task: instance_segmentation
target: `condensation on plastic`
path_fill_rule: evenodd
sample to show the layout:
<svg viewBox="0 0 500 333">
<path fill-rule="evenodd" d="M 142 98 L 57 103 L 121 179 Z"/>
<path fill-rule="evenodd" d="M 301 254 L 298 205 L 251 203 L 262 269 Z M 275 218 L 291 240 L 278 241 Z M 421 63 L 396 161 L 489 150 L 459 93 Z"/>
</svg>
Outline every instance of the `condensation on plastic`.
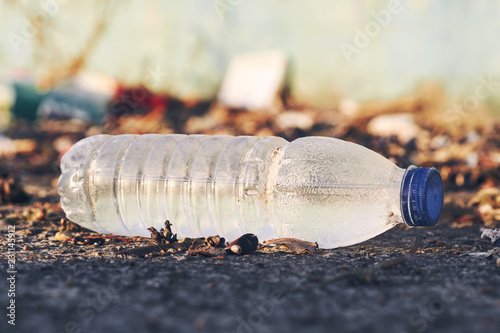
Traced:
<svg viewBox="0 0 500 333">
<path fill-rule="evenodd" d="M 301 138 L 289 143 L 282 138 L 274 137 L 183 135 L 97 135 L 78 142 L 63 157 L 61 164 L 62 173 L 58 185 L 62 206 L 69 219 L 89 229 L 105 233 L 149 236 L 148 227 L 162 228 L 166 218 L 172 222 L 174 231 L 181 237 L 198 237 L 219 234 L 231 240 L 247 232 L 256 233 L 261 240 L 276 237 L 291 237 L 317 242 L 322 248 L 332 248 L 357 243 L 373 237 L 402 222 L 400 206 L 400 186 L 405 171 L 380 155 L 359 145 L 332 138 L 318 137 Z"/>
</svg>

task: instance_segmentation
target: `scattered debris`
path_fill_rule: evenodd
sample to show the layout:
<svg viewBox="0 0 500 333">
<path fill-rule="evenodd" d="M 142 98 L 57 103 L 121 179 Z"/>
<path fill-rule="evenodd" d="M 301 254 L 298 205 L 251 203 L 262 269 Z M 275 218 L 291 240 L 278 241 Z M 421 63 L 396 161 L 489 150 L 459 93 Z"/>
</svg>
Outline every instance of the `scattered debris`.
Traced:
<svg viewBox="0 0 500 333">
<path fill-rule="evenodd" d="M 229 254 L 244 255 L 253 253 L 257 250 L 258 244 L 258 240 L 257 236 L 253 234 L 248 233 L 243 235 L 229 244 L 225 249 L 225 253 Z"/>
<path fill-rule="evenodd" d="M 378 266 L 383 269 L 388 269 L 393 267 L 398 266 L 409 261 L 409 257 L 407 255 L 403 255 L 392 259 L 381 261 Z"/>
<path fill-rule="evenodd" d="M 9 203 L 22 203 L 27 202 L 29 198 L 23 187 L 20 185 L 20 181 L 18 177 L 6 175 L 2 175 L 4 176 L 0 176 L 0 202 L 3 201 Z"/>
<path fill-rule="evenodd" d="M 137 247 L 130 249 L 121 250 L 117 249 L 115 250 L 117 258 L 125 258 L 129 256 L 140 257 L 145 258 L 150 255 L 154 253 L 158 253 L 162 251 L 162 246 L 158 245 L 153 245 L 149 246 L 143 246 Z"/>
<path fill-rule="evenodd" d="M 165 229 L 161 228 L 159 232 L 153 227 L 149 227 L 147 230 L 151 232 L 151 238 L 155 243 L 159 245 L 166 244 L 175 243 L 177 240 L 177 234 L 173 234 L 171 227 L 172 225 L 169 220 L 166 220 L 164 224 L 165 225 Z"/>
<path fill-rule="evenodd" d="M 107 239 L 111 239 L 121 241 L 126 243 L 130 245 L 130 242 L 125 239 L 121 237 L 113 236 L 109 235 L 99 236 L 78 236 L 72 237 L 68 232 L 64 231 L 58 231 L 54 237 L 54 240 L 72 244 L 75 245 L 89 245 L 100 246 L 104 245 Z"/>
<path fill-rule="evenodd" d="M 154 227 L 147 228 L 151 233 L 151 237 L 156 245 L 148 246 L 142 246 L 131 249 L 123 250 L 124 249 L 116 250 L 117 256 L 122 257 L 130 255 L 144 257 L 149 257 L 164 254 L 168 252 L 172 253 L 183 252 L 189 256 L 200 256 L 224 258 L 224 254 L 232 254 L 243 255 L 252 253 L 256 251 L 258 244 L 258 238 L 252 234 L 245 234 L 227 246 L 224 238 L 217 235 L 204 238 L 190 239 L 192 238 L 185 238 L 180 240 L 172 233 L 171 228 L 172 224 L 167 220 L 165 223 L 165 230 L 161 229 L 159 233 Z"/>
<path fill-rule="evenodd" d="M 484 229 L 481 235 L 481 238 L 489 238 L 494 245 L 499 246 L 500 246 L 500 229 L 491 229 L 487 228 L 489 229 Z"/>
<path fill-rule="evenodd" d="M 187 250 L 186 255 L 192 256 L 196 256 L 198 255 L 208 257 L 216 257 L 223 256 L 224 252 L 223 244 L 217 244 L 217 246 L 212 246 L 210 242 L 202 238 L 201 239 L 197 239 L 192 243 L 191 247 Z M 214 236 L 217 237 L 219 236 Z"/>
<path fill-rule="evenodd" d="M 256 252 L 259 247 L 258 239 L 256 235 L 248 233 L 243 235 L 229 244 L 227 244 L 224 238 L 218 235 L 195 239 L 187 238 L 177 240 L 176 235 L 173 235 L 171 229 L 171 223 L 167 220 L 165 224 L 165 230 L 161 229 L 159 233 L 154 227 L 147 228 L 151 233 L 151 238 L 156 245 L 142 246 L 136 247 L 132 249 L 115 248 L 118 257 L 135 256 L 147 258 L 162 255 L 168 252 L 172 253 L 183 252 L 185 251 L 185 255 L 192 256 L 217 257 L 221 259 L 225 258 L 224 254 L 241 255 L 247 255 Z M 319 251 L 318 244 L 291 238 L 282 238 L 268 241 L 262 246 L 260 246 L 260 252 L 275 252 L 281 246 L 286 248 L 287 252 L 298 254 L 312 254 Z M 81 240 L 75 238 L 74 242 L 80 243 Z"/>
<path fill-rule="evenodd" d="M 493 227 L 497 225 L 500 221 L 500 189 L 498 188 L 488 187 L 481 190 L 470 200 L 469 205 L 471 207 L 476 207 L 483 221 L 486 226 Z"/>
<path fill-rule="evenodd" d="M 54 240 L 62 242 L 64 242 L 72 238 L 67 233 L 59 231 L 59 232 L 56 233 L 54 237 Z"/>
<path fill-rule="evenodd" d="M 13 88 L 10 84 L 0 81 L 0 132 L 4 131 L 8 126 L 12 118 L 10 110 L 14 103 L 15 97 L 15 93 Z"/>
<path fill-rule="evenodd" d="M 319 251 L 318 244 L 297 239 L 291 238 L 280 238 L 276 239 L 272 239 L 264 242 L 264 248 L 273 248 L 276 250 L 282 250 L 281 246 L 285 248 L 289 252 L 296 254 L 312 254 Z"/>
<path fill-rule="evenodd" d="M 189 248 L 186 253 L 186 255 L 194 256 L 198 255 L 210 257 L 223 257 L 225 244 L 225 239 L 217 235 L 215 236 L 210 236 L 205 239 L 203 238 L 196 239 Z"/>
<path fill-rule="evenodd" d="M 115 252 L 119 252 L 123 250 L 124 249 L 123 246 L 118 245 L 118 246 L 113 247 L 112 251 L 113 250 Z"/>
<path fill-rule="evenodd" d="M 488 259 L 496 258 L 500 258 L 500 248 L 498 247 L 496 247 L 486 252 L 473 252 L 469 253 L 470 256 L 479 257 L 484 257 Z"/>
<path fill-rule="evenodd" d="M 33 205 L 33 206 L 29 208 L 24 210 L 22 214 L 29 221 L 39 222 L 46 219 L 48 214 L 47 212 L 47 208 L 42 206 L 41 206 L 39 202 L 38 202 Z"/>
<path fill-rule="evenodd" d="M 106 112 L 107 106 L 110 102 L 112 97 L 117 89 L 117 81 L 108 75 L 86 72 L 88 73 L 81 73 L 61 82 L 47 93 L 42 100 L 37 110 L 37 118 L 46 119 L 77 119 L 84 122 L 91 123 L 97 123 L 102 120 Z"/>
<path fill-rule="evenodd" d="M 371 119 L 367 125 L 367 130 L 369 134 L 386 137 L 396 136 L 402 144 L 406 144 L 417 137 L 419 131 L 419 127 L 415 123 L 413 115 L 409 113 L 402 113 L 400 114 L 393 114 L 381 115 Z"/>
<path fill-rule="evenodd" d="M 289 111 L 278 114 L 275 119 L 275 124 L 280 131 L 285 131 L 291 128 L 296 128 L 304 131 L 308 131 L 313 127 L 314 123 L 314 119 L 312 114 L 307 112 L 299 111 Z"/>
<path fill-rule="evenodd" d="M 208 236 L 205 242 L 208 246 L 217 247 L 224 247 L 225 245 L 225 240 L 224 238 L 217 235 L 215 236 Z"/>
<path fill-rule="evenodd" d="M 37 147 L 37 143 L 30 139 L 20 139 L 12 140 L 0 135 L 0 157 L 12 158 L 19 154 L 24 154 L 26 155 L 34 153 Z"/>
<path fill-rule="evenodd" d="M 234 108 L 242 108 L 250 110 L 259 110 L 261 109 L 270 110 L 274 109 L 283 85 L 286 69 L 286 57 L 282 51 L 264 51 L 239 56 L 232 60 L 223 80 L 221 89 L 218 98 L 223 105 Z"/>
<path fill-rule="evenodd" d="M 408 254 L 412 255 L 415 254 L 421 245 L 422 243 L 422 238 L 421 236 L 417 236 L 414 243 L 408 252 Z"/>
<path fill-rule="evenodd" d="M 400 113 L 416 112 L 420 110 L 421 102 L 417 96 L 410 95 L 408 96 L 403 96 L 394 100 L 384 101 L 375 101 L 358 104 L 356 101 L 347 99 L 342 101 L 339 105 L 341 112 L 348 116 L 357 124 L 359 124 L 365 121 L 381 115 Z"/>
<path fill-rule="evenodd" d="M 78 237 L 71 238 L 66 240 L 66 242 L 70 242 L 74 245 L 93 245 L 100 246 L 104 244 L 105 242 L 105 238 L 100 237 L 96 236 L 94 237 L 92 236 L 88 236 L 84 237 L 76 236 Z"/>
<path fill-rule="evenodd" d="M 116 252 L 117 257 L 128 257 L 126 256 L 146 257 L 146 255 L 151 253 L 156 252 L 160 255 L 164 255 L 167 253 L 174 253 L 187 251 L 195 242 L 199 241 L 199 239 L 188 238 L 184 238 L 174 242 L 143 246 L 138 246 L 130 249 L 126 249 L 122 247 L 117 247 L 113 250 Z"/>
</svg>

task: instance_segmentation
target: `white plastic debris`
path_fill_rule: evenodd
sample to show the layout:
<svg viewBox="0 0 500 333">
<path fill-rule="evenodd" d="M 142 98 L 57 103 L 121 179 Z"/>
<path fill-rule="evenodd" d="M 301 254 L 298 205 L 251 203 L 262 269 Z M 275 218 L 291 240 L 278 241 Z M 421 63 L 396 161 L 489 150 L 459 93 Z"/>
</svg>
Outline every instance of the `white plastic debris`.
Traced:
<svg viewBox="0 0 500 333">
<path fill-rule="evenodd" d="M 6 156 L 10 156 L 15 155 L 16 151 L 14 141 L 9 138 L 2 135 L 0 135 L 0 157 Z"/>
<path fill-rule="evenodd" d="M 11 158 L 20 152 L 22 154 L 31 153 L 37 148 L 37 144 L 34 140 L 30 139 L 19 139 L 13 140 L 0 134 L 0 158 L 6 157 Z"/>
<path fill-rule="evenodd" d="M 393 114 L 381 115 L 374 118 L 368 123 L 367 128 L 368 132 L 373 135 L 384 136 L 397 136 L 402 143 L 406 143 L 417 136 L 419 128 L 415 123 L 412 113 L 402 113 L 400 114 Z"/>
<path fill-rule="evenodd" d="M 489 259 L 494 258 L 500 258 L 500 248 L 496 247 L 486 252 L 475 252 L 469 253 L 470 256 L 477 257 L 484 257 Z"/>
<path fill-rule="evenodd" d="M 223 80 L 222 86 L 218 96 L 219 102 L 228 107 L 241 108 L 252 110 L 272 109 L 276 100 L 281 92 L 285 76 L 286 66 L 286 57 L 284 53 L 280 51 L 264 51 L 262 52 L 248 54 L 237 57 L 232 60 Z"/>
<path fill-rule="evenodd" d="M 303 112 L 297 111 L 290 111 L 279 114 L 276 118 L 275 122 L 278 127 L 283 130 L 290 128 L 297 128 L 303 130 L 310 130 L 314 124 L 314 120 L 311 115 Z"/>
</svg>

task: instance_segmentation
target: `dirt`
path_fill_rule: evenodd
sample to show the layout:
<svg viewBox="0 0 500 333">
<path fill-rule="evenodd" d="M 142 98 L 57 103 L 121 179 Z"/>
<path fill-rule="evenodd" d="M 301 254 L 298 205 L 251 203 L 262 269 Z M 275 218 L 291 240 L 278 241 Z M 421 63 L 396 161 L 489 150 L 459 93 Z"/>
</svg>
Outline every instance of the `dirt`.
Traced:
<svg viewBox="0 0 500 333">
<path fill-rule="evenodd" d="M 448 210 L 438 226 L 433 228 L 413 228 L 397 227 L 369 241 L 350 247 L 322 251 L 312 255 L 299 255 L 282 252 L 208 258 L 187 256 L 183 253 L 167 253 L 163 256 L 148 258 L 134 257 L 118 258 L 115 251 L 149 244 L 150 240 L 143 238 L 127 238 L 131 245 L 116 239 L 107 239 L 103 246 L 54 241 L 62 211 L 58 210 L 57 197 L 49 195 L 38 209 L 45 210 L 45 216 L 34 222 L 24 218 L 13 219 L 16 214 L 33 218 L 40 217 L 33 205 L 2 205 L 2 230 L 14 224 L 18 237 L 16 245 L 16 283 L 15 288 L 16 326 L 8 325 L 5 318 L 0 325 L 2 332 L 158 332 L 162 331 L 189 332 L 329 332 L 334 331 L 413 332 L 497 332 L 500 325 L 500 269 L 496 264 L 496 255 L 486 254 L 495 247 L 489 240 L 480 238 L 480 226 L 451 228 Z M 3 294 L 10 288 L 5 277 L 0 283 Z M 91 236 L 90 232 L 74 230 L 68 234 Z M 455 197 L 467 197 L 468 193 L 453 193 Z M 4 250 L 1 255 L 2 263 L 8 260 Z M 7 248 L 6 236 L 1 246 Z"/>
</svg>

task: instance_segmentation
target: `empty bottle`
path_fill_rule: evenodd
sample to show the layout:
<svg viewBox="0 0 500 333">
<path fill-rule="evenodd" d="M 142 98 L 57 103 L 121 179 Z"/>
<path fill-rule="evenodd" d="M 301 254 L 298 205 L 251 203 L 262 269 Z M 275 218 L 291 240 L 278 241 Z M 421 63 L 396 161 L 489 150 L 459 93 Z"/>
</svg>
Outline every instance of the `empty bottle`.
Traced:
<svg viewBox="0 0 500 333">
<path fill-rule="evenodd" d="M 173 231 L 181 236 L 198 237 L 219 234 L 231 240 L 245 233 L 254 233 L 261 239 L 280 237 L 291 237 L 316 242 L 324 249 L 350 245 L 369 239 L 400 223 L 410 226 L 432 226 L 437 223 L 443 205 L 443 187 L 440 173 L 435 168 L 415 168 L 401 169 L 380 155 L 360 145 L 332 138 L 320 137 L 306 137 L 290 142 L 278 137 L 183 135 L 98 135 L 81 140 L 64 155 L 61 164 L 62 173 L 58 185 L 62 206 L 69 219 L 89 229 L 105 233 L 149 236 L 148 227 L 162 228 L 166 218 L 173 222 Z"/>
</svg>

